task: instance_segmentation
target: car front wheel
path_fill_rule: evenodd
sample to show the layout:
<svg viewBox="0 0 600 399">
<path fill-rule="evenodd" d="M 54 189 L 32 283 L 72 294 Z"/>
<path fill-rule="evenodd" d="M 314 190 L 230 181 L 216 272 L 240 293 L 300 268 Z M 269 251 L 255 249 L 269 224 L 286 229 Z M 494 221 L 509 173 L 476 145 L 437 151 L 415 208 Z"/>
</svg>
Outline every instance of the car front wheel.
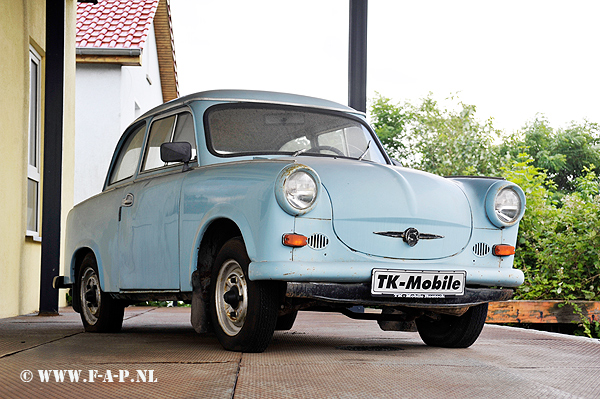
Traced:
<svg viewBox="0 0 600 399">
<path fill-rule="evenodd" d="M 121 330 L 124 314 L 124 306 L 101 290 L 96 261 L 93 254 L 87 254 L 81 265 L 79 274 L 77 292 L 81 305 L 81 310 L 80 315 L 86 332 L 117 332 Z"/>
<path fill-rule="evenodd" d="M 487 316 L 488 304 L 484 303 L 470 308 L 462 316 L 439 315 L 438 319 L 423 317 L 416 320 L 417 331 L 426 345 L 433 346 L 451 348 L 466 348 L 472 345 L 478 338 L 484 326 Z"/>
<path fill-rule="evenodd" d="M 224 348 L 231 351 L 252 352 L 263 352 L 271 341 L 277 321 L 278 303 L 277 298 L 278 288 L 275 282 L 259 281 L 251 281 L 247 278 L 248 274 L 248 266 L 250 262 L 243 241 L 239 238 L 235 238 L 226 242 L 219 252 L 215 260 L 211 280 L 211 316 L 217 338 Z"/>
</svg>

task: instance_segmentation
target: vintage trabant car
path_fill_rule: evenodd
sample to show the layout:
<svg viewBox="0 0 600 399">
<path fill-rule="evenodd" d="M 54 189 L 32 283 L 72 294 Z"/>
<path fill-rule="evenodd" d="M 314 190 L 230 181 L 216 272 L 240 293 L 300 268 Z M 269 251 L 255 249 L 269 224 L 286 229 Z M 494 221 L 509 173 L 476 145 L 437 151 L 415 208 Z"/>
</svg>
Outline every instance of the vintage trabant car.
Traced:
<svg viewBox="0 0 600 399">
<path fill-rule="evenodd" d="M 427 345 L 447 347 L 469 347 L 479 336 L 487 315 L 487 302 L 508 299 L 524 279 L 522 271 L 512 268 L 518 224 L 525 210 L 525 195 L 518 186 L 502 179 L 481 177 L 442 177 L 401 167 L 387 155 L 364 114 L 338 103 L 302 96 L 268 92 L 224 90 L 197 93 L 163 104 L 135 120 L 122 136 L 113 155 L 102 193 L 76 206 L 68 215 L 66 245 L 67 275 L 56 278 L 55 287 L 72 287 L 74 309 L 79 312 L 86 331 L 105 332 L 121 330 L 125 305 L 148 300 L 169 300 L 191 302 L 191 322 L 197 332 L 214 332 L 224 349 L 258 353 L 267 347 L 276 329 L 291 329 L 299 310 L 336 311 L 354 318 L 376 319 L 383 330 L 417 330 Z M 381 311 L 356 312 L 360 305 Z"/>
</svg>

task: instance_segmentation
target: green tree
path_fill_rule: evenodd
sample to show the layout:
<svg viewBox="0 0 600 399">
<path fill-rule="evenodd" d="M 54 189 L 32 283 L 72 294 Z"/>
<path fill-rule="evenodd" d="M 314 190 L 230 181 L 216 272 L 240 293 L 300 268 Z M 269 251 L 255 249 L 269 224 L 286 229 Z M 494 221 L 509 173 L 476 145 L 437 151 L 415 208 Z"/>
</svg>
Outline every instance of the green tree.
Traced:
<svg viewBox="0 0 600 399">
<path fill-rule="evenodd" d="M 439 103 L 433 99 L 431 94 L 416 105 L 406 102 L 402 104 L 393 104 L 390 99 L 378 94 L 371 105 L 371 119 L 377 133 L 390 155 L 406 166 L 442 175 L 498 175 L 503 161 L 498 148 L 494 143 L 500 136 L 501 131 L 494 128 L 491 118 L 482 124 L 476 118 L 476 107 L 451 98 L 457 110 L 440 107 Z"/>
<path fill-rule="evenodd" d="M 371 104 L 371 123 L 389 155 L 398 160 L 403 159 L 408 159 L 411 145 L 413 144 L 411 139 L 406 134 L 405 125 L 411 118 L 411 106 L 406 107 L 401 104 L 393 104 L 389 98 L 383 97 L 378 92 L 376 97 Z"/>
<path fill-rule="evenodd" d="M 573 122 L 565 129 L 553 129 L 545 117 L 538 115 L 533 121 L 525 125 L 522 131 L 518 132 L 503 145 L 501 150 L 509 153 L 514 156 L 523 151 L 531 155 L 534 161 L 533 165 L 546 171 L 550 179 L 554 182 L 559 193 L 566 194 L 576 190 L 576 180 L 584 174 L 584 168 L 593 165 L 596 169 L 600 168 L 600 129 L 598 124 L 585 121 L 581 124 Z"/>
</svg>

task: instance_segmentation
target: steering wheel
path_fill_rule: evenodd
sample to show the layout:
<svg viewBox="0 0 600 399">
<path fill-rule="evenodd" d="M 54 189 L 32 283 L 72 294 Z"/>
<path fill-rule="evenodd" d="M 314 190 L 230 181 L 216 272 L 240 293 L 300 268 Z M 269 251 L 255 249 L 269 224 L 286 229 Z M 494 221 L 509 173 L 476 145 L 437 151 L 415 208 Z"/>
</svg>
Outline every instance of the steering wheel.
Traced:
<svg viewBox="0 0 600 399">
<path fill-rule="evenodd" d="M 336 148 L 331 146 L 315 146 L 308 150 L 307 152 L 313 152 L 313 150 L 317 150 L 321 151 L 322 150 L 326 151 L 330 151 L 340 156 L 345 156 L 343 153 L 343 152 Z"/>
</svg>

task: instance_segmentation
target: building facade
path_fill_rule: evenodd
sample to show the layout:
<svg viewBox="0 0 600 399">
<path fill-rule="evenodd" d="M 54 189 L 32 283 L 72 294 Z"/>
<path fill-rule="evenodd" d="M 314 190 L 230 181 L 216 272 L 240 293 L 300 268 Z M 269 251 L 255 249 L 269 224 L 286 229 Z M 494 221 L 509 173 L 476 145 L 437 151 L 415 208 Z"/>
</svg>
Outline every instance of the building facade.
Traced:
<svg viewBox="0 0 600 399">
<path fill-rule="evenodd" d="M 0 1 L 0 46 L 2 57 L 0 72 L 1 95 L 0 100 L 0 158 L 3 163 L 0 175 L 0 218 L 2 225 L 0 232 L 0 318 L 38 311 L 40 302 L 41 247 L 44 236 L 43 212 L 59 212 L 64 223 L 68 210 L 73 206 L 73 183 L 75 131 L 75 49 L 67 44 L 75 41 L 76 0 L 65 0 L 65 23 L 64 92 L 64 107 L 62 141 L 62 180 L 60 210 L 43 209 L 44 169 L 44 148 L 46 132 L 44 103 L 45 99 L 47 34 L 46 29 L 46 0 Z"/>
<path fill-rule="evenodd" d="M 177 77 L 169 5 L 167 0 L 106 0 L 95 4 L 79 4 L 77 14 L 76 53 L 77 60 L 76 73 L 76 129 L 75 152 L 75 185 L 74 200 L 76 204 L 100 192 L 116 145 L 122 133 L 131 122 L 148 110 L 178 96 Z"/>
</svg>

